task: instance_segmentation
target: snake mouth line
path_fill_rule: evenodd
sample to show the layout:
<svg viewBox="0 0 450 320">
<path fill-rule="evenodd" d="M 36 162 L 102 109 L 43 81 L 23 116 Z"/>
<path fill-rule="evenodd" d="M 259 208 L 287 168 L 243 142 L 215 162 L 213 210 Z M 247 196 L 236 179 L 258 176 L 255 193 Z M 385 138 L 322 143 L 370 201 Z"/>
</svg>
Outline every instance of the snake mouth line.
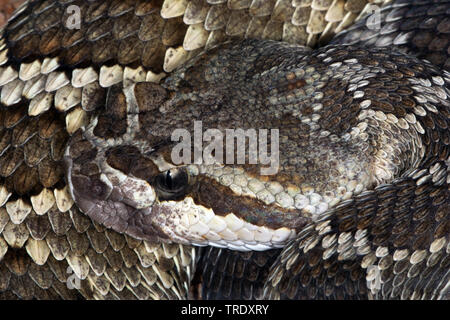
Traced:
<svg viewBox="0 0 450 320">
<path fill-rule="evenodd" d="M 287 242 L 295 238 L 296 230 L 283 227 L 273 229 L 268 227 L 255 225 L 245 221 L 237 216 L 233 213 L 229 213 L 223 216 L 215 214 L 211 209 L 196 204 L 191 197 L 185 197 L 183 201 L 168 201 L 157 205 L 157 211 L 163 213 L 156 218 L 156 222 L 169 237 L 175 241 L 202 246 L 209 245 L 222 248 L 227 248 L 240 251 L 248 251 L 252 250 L 261 251 L 270 249 L 283 247 Z"/>
<path fill-rule="evenodd" d="M 87 177 L 79 174 L 88 165 L 89 157 L 83 156 L 81 163 L 79 158 L 73 158 L 82 135 L 80 133 L 66 150 L 65 161 L 67 184 L 72 197 L 82 211 L 96 221 L 122 233 L 128 234 L 136 238 L 153 241 L 157 239 L 201 246 L 209 245 L 243 251 L 255 250 L 259 251 L 282 247 L 297 234 L 295 229 L 282 226 L 287 211 L 294 217 L 299 212 L 278 208 L 271 219 L 265 214 L 277 208 L 261 204 L 258 212 L 253 198 L 243 202 L 241 197 L 224 195 L 225 188 L 216 181 L 204 177 L 202 183 L 189 188 L 190 193 L 183 196 L 183 201 L 178 201 L 158 199 L 153 187 L 143 181 L 133 181 L 119 171 L 109 168 L 103 174 Z M 298 227 L 305 224 L 306 219 L 296 218 Z M 136 182 L 142 183 L 142 195 L 138 192 Z M 95 152 L 89 159 L 93 160 L 103 152 Z M 205 185 L 209 185 L 210 189 L 205 191 Z M 204 197 L 205 192 L 213 198 Z M 231 212 L 235 208 L 237 215 Z M 227 202 L 221 204 L 220 199 Z"/>
</svg>

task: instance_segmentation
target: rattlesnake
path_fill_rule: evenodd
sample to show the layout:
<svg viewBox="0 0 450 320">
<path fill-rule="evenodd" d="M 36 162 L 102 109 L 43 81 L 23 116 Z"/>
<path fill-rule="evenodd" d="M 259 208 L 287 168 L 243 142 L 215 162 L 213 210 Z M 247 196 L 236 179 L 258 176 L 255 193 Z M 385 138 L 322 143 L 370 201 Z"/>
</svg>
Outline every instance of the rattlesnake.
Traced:
<svg viewBox="0 0 450 320">
<path fill-rule="evenodd" d="M 449 1 L 396 1 L 379 10 L 383 3 L 368 4 L 364 1 L 261 1 L 182 1 L 32 1 L 20 7 L 3 31 L 0 55 L 0 103 L 0 297 L 5 298 L 171 299 L 194 298 L 383 298 L 448 298 L 449 266 L 449 114 Z M 176 128 L 193 132 L 195 120 L 201 120 L 204 128 L 279 129 L 279 171 L 274 175 L 260 176 L 261 164 L 173 166 L 171 134 Z M 348 31 L 341 32 L 355 20 L 361 20 Z M 363 17 L 368 13 L 375 13 L 366 21 Z M 322 46 L 337 33 L 328 46 Z"/>
</svg>

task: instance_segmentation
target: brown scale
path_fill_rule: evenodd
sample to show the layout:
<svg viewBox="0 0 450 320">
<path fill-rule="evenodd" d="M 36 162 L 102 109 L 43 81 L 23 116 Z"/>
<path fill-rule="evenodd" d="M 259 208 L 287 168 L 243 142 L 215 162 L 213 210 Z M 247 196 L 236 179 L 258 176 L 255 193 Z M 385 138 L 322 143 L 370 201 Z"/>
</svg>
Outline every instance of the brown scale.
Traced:
<svg viewBox="0 0 450 320">
<path fill-rule="evenodd" d="M 120 147 L 116 148 L 111 148 L 107 153 L 107 163 L 112 167 L 121 171 L 128 174 L 130 173 L 134 176 L 147 181 L 152 181 L 159 173 L 159 171 L 155 164 L 147 158 L 143 157 L 137 149 L 132 147 Z"/>
<path fill-rule="evenodd" d="M 158 72 L 162 71 L 164 55 L 155 55 L 152 49 L 156 38 L 161 39 L 160 52 L 164 52 L 168 46 L 178 46 L 182 44 L 186 27 L 179 18 L 166 21 L 159 17 L 161 22 L 158 27 L 151 21 L 161 4 L 160 1 L 151 1 L 147 4 L 136 1 L 127 2 L 127 6 L 112 1 L 102 2 L 98 1 L 88 2 L 78 1 L 77 4 L 83 14 L 83 21 L 80 25 L 81 29 L 69 29 L 62 26 L 60 21 L 65 21 L 70 18 L 66 12 L 66 6 L 75 4 L 62 4 L 55 2 L 40 6 L 39 3 L 33 3 L 15 19 L 16 23 L 10 24 L 7 28 L 5 35 L 9 42 L 10 56 L 14 56 L 18 61 L 31 61 L 36 58 L 42 58 L 46 56 L 58 56 L 62 58 L 62 64 L 70 67 L 93 64 L 97 68 L 106 63 L 110 64 L 119 63 L 123 65 L 140 65 Z M 35 48 L 39 48 L 39 52 L 35 52 Z"/>
<path fill-rule="evenodd" d="M 1 113 L 4 115 L 2 123 L 3 131 L 2 138 L 6 142 L 11 145 L 9 149 L 5 150 L 0 157 L 1 169 L 0 176 L 5 179 L 6 184 L 10 186 L 10 190 L 14 190 L 21 195 L 39 193 L 43 187 L 51 187 L 63 179 L 62 170 L 58 170 L 62 156 L 62 150 L 67 134 L 62 131 L 64 124 L 60 116 L 47 113 L 37 117 L 29 118 L 25 116 L 26 104 L 23 102 L 13 108 L 7 108 L 6 111 Z M 22 158 L 24 162 L 20 165 L 22 160 L 18 158 Z"/>
<path fill-rule="evenodd" d="M 0 267 L 3 279 L 1 283 L 13 288 L 11 291 L 5 291 L 0 294 L 3 299 L 15 299 L 19 297 L 23 299 L 30 299 L 34 298 L 43 299 L 77 299 L 80 295 L 68 289 L 65 285 L 58 281 L 53 270 L 51 270 L 50 260 L 48 265 L 41 267 L 32 262 L 28 255 L 21 250 L 15 252 L 10 250 L 4 258 L 4 262 Z"/>
<path fill-rule="evenodd" d="M 136 262 L 137 257 L 133 251 L 125 250 L 125 240 L 122 235 L 112 234 L 108 234 L 109 240 L 103 236 L 103 249 L 94 245 L 102 234 L 94 229 L 87 238 L 84 232 L 87 228 L 92 229 L 92 223 L 87 224 L 86 218 L 79 213 L 71 212 L 70 218 L 68 212 L 65 219 L 59 221 L 54 219 L 51 224 L 54 232 L 59 233 L 63 238 L 57 239 L 52 243 L 59 246 L 66 244 L 66 248 L 62 254 L 65 255 L 70 251 L 76 254 L 89 256 L 93 269 L 102 274 L 106 273 L 111 281 L 120 289 L 123 289 L 123 283 L 124 275 L 121 273 L 117 273 L 123 261 L 132 261 Z M 37 289 L 35 285 L 26 278 L 17 278 L 13 276 L 13 285 L 19 287 L 13 292 L 23 298 L 31 296 L 33 291 L 36 296 Z M 65 272 L 68 266 L 60 268 L 60 262 L 52 261 L 52 257 L 49 257 L 48 264 L 54 273 L 60 271 L 59 280 L 65 282 L 66 277 Z M 73 291 L 69 291 L 65 285 L 55 281 L 55 285 L 60 285 L 58 298 L 75 298 Z M 133 294 L 124 296 L 124 292 L 119 291 L 113 296 L 109 296 L 109 298 L 127 297 L 132 298 Z M 28 285 L 30 292 L 26 292 L 19 284 L 25 281 Z M 97 253 L 91 249 L 88 249 L 90 254 L 82 253 L 90 246 L 99 252 L 103 252 L 103 255 Z M 92 297 L 92 291 L 88 294 L 82 289 L 84 298 Z M 113 247 L 108 250 L 108 240 Z M 144 291 L 141 290 L 140 297 L 145 296 Z M 4 261 L 7 262 L 10 256 L 6 256 Z M 76 229 L 71 227 L 72 220 Z M 121 250 L 118 253 L 112 248 Z M 55 247 L 55 255 L 56 256 L 57 250 Z M 47 238 L 50 246 L 49 236 Z M 30 268 L 35 265 L 31 263 Z M 49 276 L 48 272 L 43 274 Z M 41 295 L 39 297 L 49 298 Z M 28 270 L 28 274 L 33 275 Z M 101 267 L 102 263 L 103 258 L 103 267 Z M 51 288 L 48 293 L 52 292 Z M 60 212 L 57 216 L 61 216 Z M 111 264 L 111 267 L 106 267 Z M 20 275 L 22 274 L 15 271 Z M 161 291 L 160 294 L 164 295 Z"/>
<path fill-rule="evenodd" d="M 106 112 L 102 112 L 102 113 L 98 118 L 98 122 L 94 130 L 95 135 L 106 139 L 111 138 L 116 138 L 121 136 L 126 133 L 127 127 L 127 123 L 126 119 L 127 113 L 127 105 L 125 95 L 121 89 L 118 85 L 113 87 L 108 90 L 108 94 L 105 102 L 105 106 Z"/>
</svg>

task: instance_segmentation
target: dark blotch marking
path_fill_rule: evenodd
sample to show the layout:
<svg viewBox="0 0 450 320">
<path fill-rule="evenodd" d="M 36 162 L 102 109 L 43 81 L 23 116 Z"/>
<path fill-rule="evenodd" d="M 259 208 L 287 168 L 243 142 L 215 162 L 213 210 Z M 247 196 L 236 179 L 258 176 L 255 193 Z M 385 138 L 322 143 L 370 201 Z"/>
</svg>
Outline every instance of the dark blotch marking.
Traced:
<svg viewBox="0 0 450 320">
<path fill-rule="evenodd" d="M 288 84 L 288 89 L 291 91 L 297 88 L 301 88 L 301 87 L 305 86 L 306 82 L 304 79 L 299 79 L 295 81 Z"/>
<path fill-rule="evenodd" d="M 157 166 L 149 159 L 141 155 L 140 151 L 136 147 L 132 146 L 120 146 L 109 149 L 106 153 L 107 159 L 107 163 L 112 167 L 126 174 L 130 174 L 136 177 L 144 180 L 149 181 L 159 174 Z"/>
<path fill-rule="evenodd" d="M 161 104 L 166 100 L 167 94 L 166 90 L 162 86 L 152 83 L 144 82 L 140 82 L 135 85 L 134 92 L 137 103 L 139 107 L 139 111 L 142 112 L 152 111 L 160 107 Z"/>
<path fill-rule="evenodd" d="M 111 190 L 105 183 L 100 180 L 100 175 L 88 177 L 80 176 L 81 175 L 72 176 L 72 184 L 78 195 L 80 195 L 82 199 L 89 200 L 106 200 L 109 195 Z M 82 208 L 83 211 L 87 211 L 86 208 Z"/>
<path fill-rule="evenodd" d="M 186 196 L 192 196 L 196 204 L 212 209 L 216 215 L 225 216 L 230 213 L 234 213 L 238 217 L 252 224 L 260 226 L 265 226 L 269 228 L 276 229 L 285 226 L 296 229 L 300 229 L 310 222 L 311 218 L 302 214 L 299 210 L 286 209 L 275 205 L 268 205 L 257 199 L 246 196 L 239 196 L 233 193 L 229 188 L 222 185 L 214 179 L 202 176 L 197 179 L 192 187 L 191 192 Z"/>
<path fill-rule="evenodd" d="M 81 131 L 77 131 L 72 138 L 70 149 L 71 157 L 78 163 L 85 164 L 91 161 L 95 158 L 97 154 L 97 150 L 92 146 L 92 144 L 83 138 Z"/>
<path fill-rule="evenodd" d="M 127 125 L 127 104 L 125 96 L 122 90 L 121 84 L 113 86 L 108 90 L 107 95 L 105 108 L 105 112 L 101 113 L 98 118 L 98 122 L 94 130 L 94 134 L 99 137 L 106 138 L 112 138 L 119 137 L 126 133 Z"/>
</svg>

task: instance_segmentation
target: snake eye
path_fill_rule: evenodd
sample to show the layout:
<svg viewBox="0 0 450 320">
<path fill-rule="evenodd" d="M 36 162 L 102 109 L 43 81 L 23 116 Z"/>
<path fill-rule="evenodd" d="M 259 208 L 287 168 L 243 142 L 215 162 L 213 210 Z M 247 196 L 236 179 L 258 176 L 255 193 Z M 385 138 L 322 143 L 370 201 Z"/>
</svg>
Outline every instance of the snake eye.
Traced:
<svg viewBox="0 0 450 320">
<path fill-rule="evenodd" d="M 159 196 L 162 199 L 172 199 L 178 196 L 182 195 L 187 188 L 189 184 L 189 178 L 186 170 L 182 169 L 173 169 L 160 173 L 156 178 L 156 182 L 155 186 Z"/>
</svg>

